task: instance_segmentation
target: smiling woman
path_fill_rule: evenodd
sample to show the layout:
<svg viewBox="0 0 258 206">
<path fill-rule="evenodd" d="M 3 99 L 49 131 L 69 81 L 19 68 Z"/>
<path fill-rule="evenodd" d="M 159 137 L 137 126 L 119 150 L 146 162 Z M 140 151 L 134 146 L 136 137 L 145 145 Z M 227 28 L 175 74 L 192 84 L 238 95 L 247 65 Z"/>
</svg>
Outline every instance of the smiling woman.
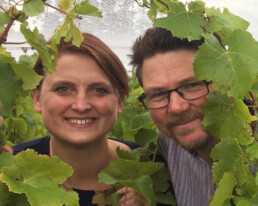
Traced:
<svg viewBox="0 0 258 206">
<path fill-rule="evenodd" d="M 113 161 L 119 159 L 115 149 L 118 147 L 124 150 L 129 151 L 137 147 L 134 143 L 108 138 L 107 133 L 114 127 L 118 114 L 122 112 L 122 107 L 123 101 L 129 90 L 126 70 L 118 58 L 101 40 L 90 34 L 84 33 L 84 40 L 79 48 L 70 43 L 62 40 L 58 47 L 56 71 L 53 74 L 45 73 L 40 58 L 36 63 L 34 68 L 37 73 L 44 76 L 43 80 L 32 92 L 34 107 L 35 111 L 41 114 L 43 119 L 44 124 L 49 133 L 49 136 L 20 144 L 13 147 L 13 153 L 16 154 L 29 148 L 33 149 L 40 154 L 59 157 L 63 161 L 71 165 L 75 173 L 63 184 L 67 188 L 71 188 L 79 194 L 80 205 L 97 205 L 97 203 L 92 201 L 95 192 L 112 194 L 114 190 L 111 186 L 98 182 L 98 173 L 105 168 Z M 147 201 L 140 195 L 132 190 L 119 190 L 118 193 L 126 196 L 121 201 L 127 200 L 125 205 L 149 205 Z"/>
</svg>

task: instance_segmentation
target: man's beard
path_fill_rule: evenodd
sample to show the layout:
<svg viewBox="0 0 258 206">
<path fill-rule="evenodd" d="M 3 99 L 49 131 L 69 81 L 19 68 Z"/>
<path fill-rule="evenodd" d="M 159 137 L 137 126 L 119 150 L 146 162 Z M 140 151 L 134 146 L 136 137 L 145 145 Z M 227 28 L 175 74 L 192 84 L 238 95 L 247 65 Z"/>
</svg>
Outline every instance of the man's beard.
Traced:
<svg viewBox="0 0 258 206">
<path fill-rule="evenodd" d="M 213 137 L 206 132 L 201 126 L 200 129 L 199 135 L 197 132 L 198 137 L 186 142 L 182 140 L 184 140 L 185 136 L 189 135 L 195 131 L 196 133 L 196 128 L 189 128 L 181 130 L 175 130 L 174 127 L 175 125 L 191 121 L 195 119 L 200 119 L 200 121 L 202 121 L 204 114 L 203 110 L 200 108 L 196 108 L 195 110 L 191 111 L 185 111 L 185 112 L 178 115 L 172 115 L 168 120 L 166 124 L 166 127 L 169 132 L 169 137 L 173 139 L 179 143 L 183 148 L 189 151 L 196 151 L 202 149 L 206 147 L 212 142 L 213 138 Z"/>
</svg>

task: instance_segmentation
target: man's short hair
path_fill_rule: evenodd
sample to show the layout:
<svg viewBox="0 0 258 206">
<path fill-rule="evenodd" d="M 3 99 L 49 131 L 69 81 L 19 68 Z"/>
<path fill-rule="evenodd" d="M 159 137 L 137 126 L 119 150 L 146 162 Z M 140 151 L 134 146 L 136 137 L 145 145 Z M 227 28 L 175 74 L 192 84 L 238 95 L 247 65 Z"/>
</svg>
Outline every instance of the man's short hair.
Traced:
<svg viewBox="0 0 258 206">
<path fill-rule="evenodd" d="M 164 53 L 183 49 L 190 50 L 198 50 L 199 46 L 203 43 L 203 40 L 199 40 L 189 41 L 186 39 L 181 39 L 173 36 L 171 32 L 170 31 L 163 28 L 155 27 L 156 28 L 151 28 L 146 31 L 144 35 L 137 38 L 132 48 L 133 55 L 130 55 L 131 60 L 130 63 L 133 67 L 135 73 L 141 86 L 143 86 L 142 83 L 142 69 L 143 61 L 148 58 L 152 57 L 159 53 Z"/>
</svg>

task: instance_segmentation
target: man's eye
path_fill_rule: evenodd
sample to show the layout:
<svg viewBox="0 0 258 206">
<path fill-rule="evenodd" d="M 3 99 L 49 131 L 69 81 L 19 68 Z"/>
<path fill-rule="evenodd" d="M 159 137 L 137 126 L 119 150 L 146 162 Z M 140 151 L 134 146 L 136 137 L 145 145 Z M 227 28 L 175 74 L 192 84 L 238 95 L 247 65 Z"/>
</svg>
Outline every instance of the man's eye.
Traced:
<svg viewBox="0 0 258 206">
<path fill-rule="evenodd" d="M 159 101 L 162 100 L 167 97 L 167 94 L 163 92 L 156 92 L 158 93 L 153 93 L 146 95 L 147 100 L 155 101 Z"/>
<path fill-rule="evenodd" d="M 194 82 L 187 84 L 183 86 L 183 89 L 195 89 L 204 87 L 206 85 L 202 82 Z"/>
</svg>

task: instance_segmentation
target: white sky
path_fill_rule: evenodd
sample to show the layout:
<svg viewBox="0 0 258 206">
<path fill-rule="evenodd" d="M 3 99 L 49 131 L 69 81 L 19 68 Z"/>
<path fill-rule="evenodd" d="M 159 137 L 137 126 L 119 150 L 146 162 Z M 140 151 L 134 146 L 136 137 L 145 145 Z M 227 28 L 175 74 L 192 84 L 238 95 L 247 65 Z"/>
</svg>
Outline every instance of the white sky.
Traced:
<svg viewBox="0 0 258 206">
<path fill-rule="evenodd" d="M 110 46 L 113 51 L 118 55 L 126 67 L 130 70 L 128 64 L 129 60 L 127 56 L 129 53 L 134 40 L 148 28 L 152 25 L 146 14 L 146 9 L 140 7 L 132 0 L 102 0 L 89 0 L 93 4 L 103 12 L 103 18 L 85 17 L 79 23 L 81 30 L 95 34 L 97 36 Z M 258 39 L 258 0 L 203 0 L 208 7 L 216 6 L 214 7 L 219 8 L 225 7 L 228 8 L 230 12 L 246 20 L 250 23 L 249 30 L 257 41 Z M 48 14 L 40 17 L 40 20 L 35 19 L 30 22 L 34 23 L 38 27 L 40 31 L 47 39 L 51 36 L 55 29 L 62 21 L 63 16 L 58 14 L 59 13 L 49 8 L 47 10 Z M 14 31 L 10 34 L 11 41 L 17 41 L 21 37 Z M 12 52 L 17 56 L 23 53 L 18 48 L 11 48 Z M 3 2 L 7 2 L 10 0 L 0 0 L 0 6 Z M 57 0 L 48 0 L 48 2 L 57 2 Z M 16 25 L 16 29 L 19 30 L 19 25 Z M 187 0 L 182 0 L 180 1 L 184 2 Z"/>
</svg>

